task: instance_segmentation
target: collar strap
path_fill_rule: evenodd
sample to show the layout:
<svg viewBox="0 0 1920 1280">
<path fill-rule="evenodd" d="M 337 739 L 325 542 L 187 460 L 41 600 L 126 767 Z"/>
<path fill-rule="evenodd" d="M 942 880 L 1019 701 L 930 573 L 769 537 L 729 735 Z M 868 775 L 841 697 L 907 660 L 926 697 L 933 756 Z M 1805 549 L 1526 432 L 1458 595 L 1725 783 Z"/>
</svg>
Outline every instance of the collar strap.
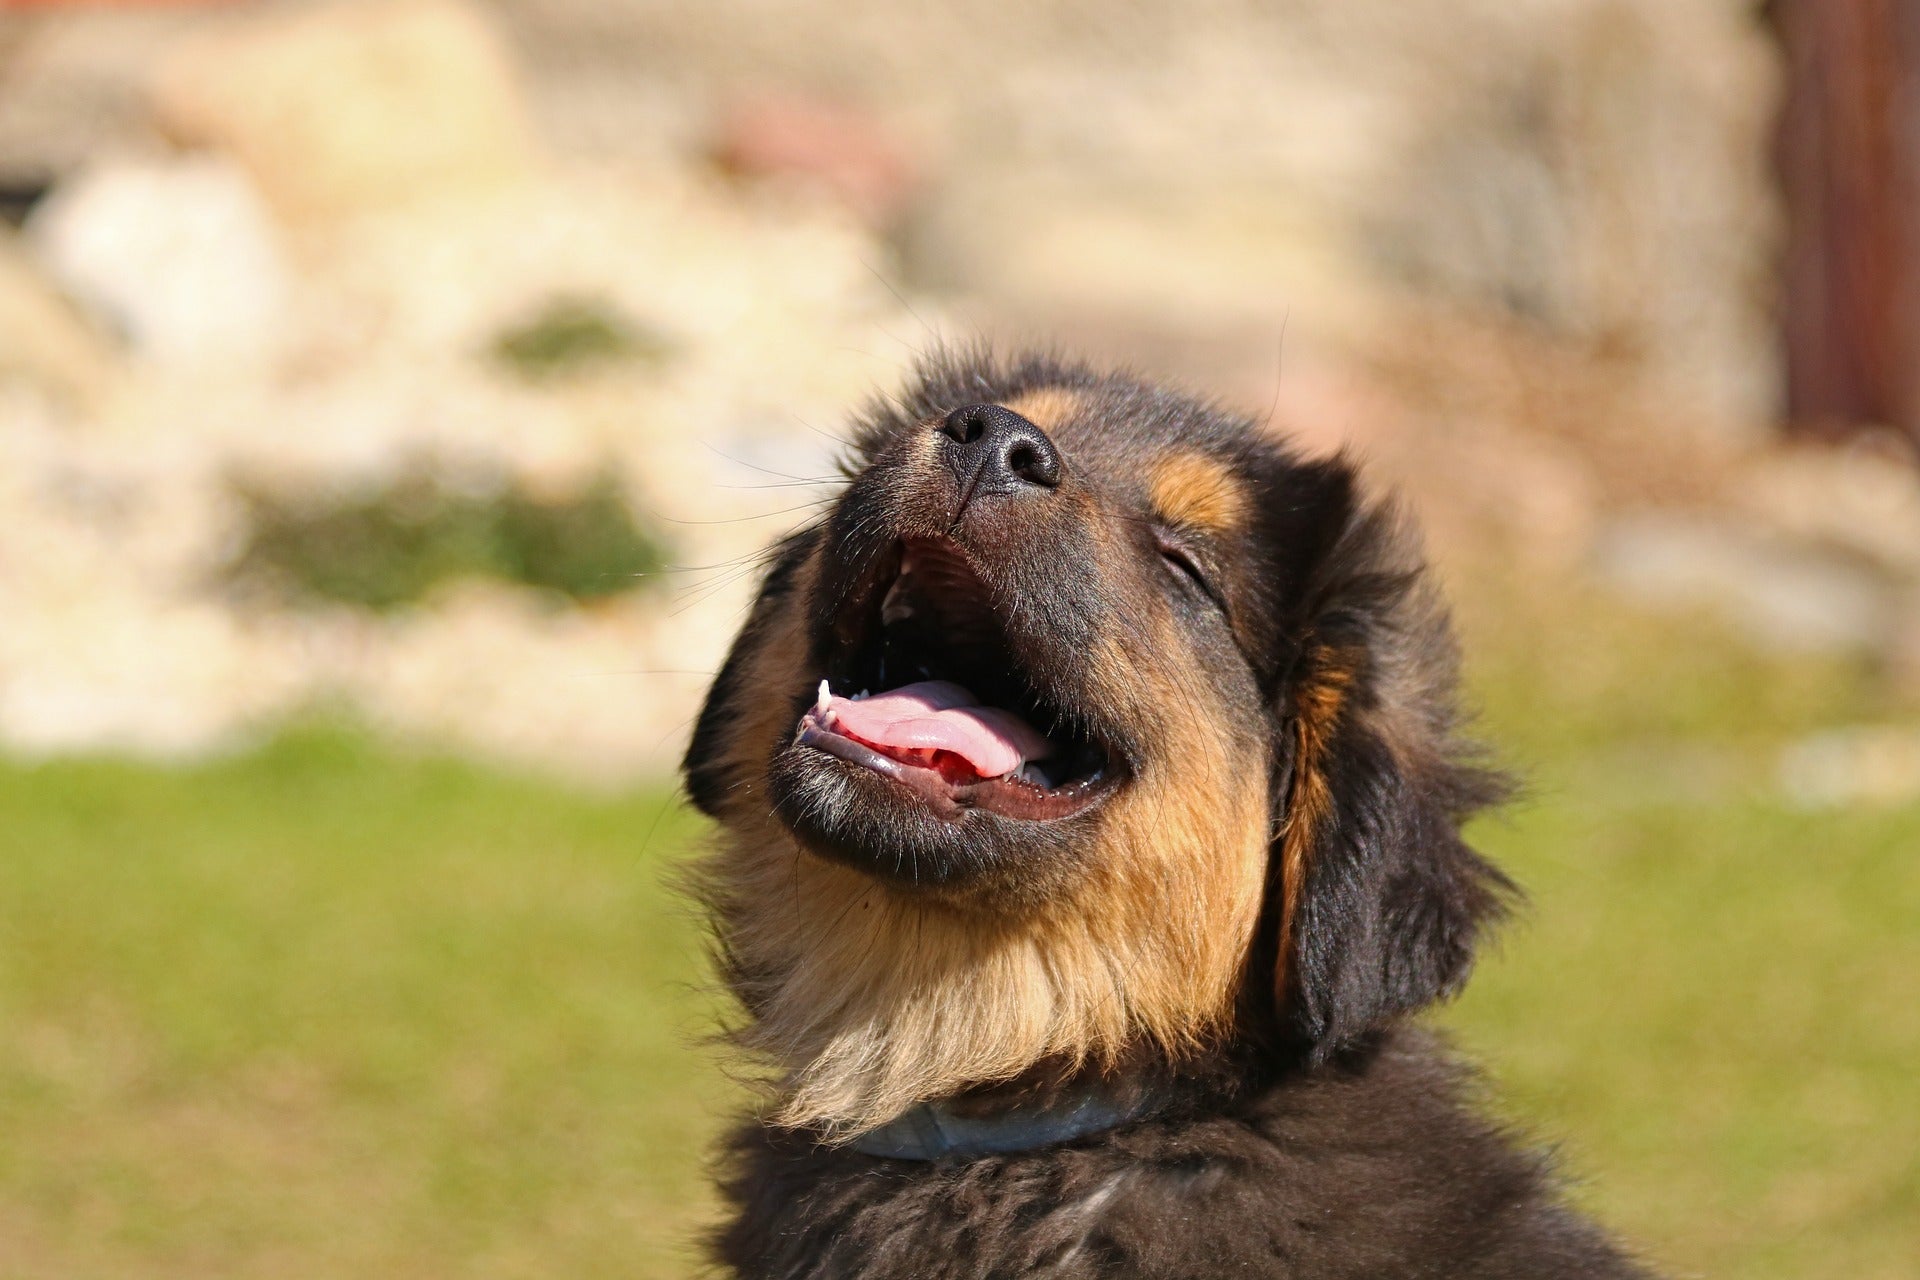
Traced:
<svg viewBox="0 0 1920 1280">
<path fill-rule="evenodd" d="M 1154 1099 L 1146 1095 L 1125 1103 L 1091 1090 L 1064 1097 L 1049 1106 L 1029 1105 L 981 1116 L 958 1114 L 941 1101 L 921 1102 L 885 1125 L 862 1134 L 848 1145 L 857 1152 L 882 1158 L 929 1161 L 948 1156 L 973 1156 L 1022 1152 L 1112 1130 L 1139 1118 L 1152 1107 Z"/>
</svg>

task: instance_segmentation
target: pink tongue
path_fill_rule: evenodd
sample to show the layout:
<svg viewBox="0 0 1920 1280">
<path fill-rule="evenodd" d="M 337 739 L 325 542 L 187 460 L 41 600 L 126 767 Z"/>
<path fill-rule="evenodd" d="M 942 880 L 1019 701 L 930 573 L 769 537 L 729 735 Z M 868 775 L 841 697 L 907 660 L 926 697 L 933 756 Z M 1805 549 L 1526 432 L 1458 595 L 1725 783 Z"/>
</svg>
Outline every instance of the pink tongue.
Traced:
<svg viewBox="0 0 1920 1280">
<path fill-rule="evenodd" d="M 830 696 L 824 708 L 816 708 L 815 714 L 830 727 L 876 747 L 948 751 L 963 758 L 984 779 L 1016 772 L 1027 760 L 1042 759 L 1052 753 L 1052 743 L 1021 718 L 1001 709 L 980 706 L 967 690 L 949 681 L 925 681 L 860 699 Z"/>
</svg>

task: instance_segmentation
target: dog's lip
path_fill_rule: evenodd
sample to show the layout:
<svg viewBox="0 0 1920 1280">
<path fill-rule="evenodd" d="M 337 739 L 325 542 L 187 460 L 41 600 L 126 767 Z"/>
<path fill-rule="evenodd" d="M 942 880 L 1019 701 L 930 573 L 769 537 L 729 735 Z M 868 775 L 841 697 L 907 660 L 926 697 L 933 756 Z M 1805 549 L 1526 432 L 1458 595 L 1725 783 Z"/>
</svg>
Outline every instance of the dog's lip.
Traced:
<svg viewBox="0 0 1920 1280">
<path fill-rule="evenodd" d="M 1052 690 L 1036 685 L 1002 615 L 1008 585 L 960 539 L 949 535 L 905 535 L 882 545 L 866 563 L 826 589 L 835 607 L 824 623 L 821 700 L 799 713 L 792 746 L 831 759 L 821 765 L 876 776 L 899 785 L 910 799 L 937 817 L 957 822 L 972 809 L 1011 819 L 1052 822 L 1080 816 L 1131 777 L 1130 758 L 1115 735 L 1048 700 Z M 953 683 L 972 705 L 1013 716 L 1050 744 L 1046 752 L 1015 748 L 1026 761 L 1046 760 L 1048 774 L 1070 766 L 1075 772 L 1049 787 L 1047 777 L 1023 776 L 1025 769 L 975 776 L 905 754 L 828 714 L 835 690 L 857 702 L 871 686 L 877 695 L 925 681 Z M 999 666 L 981 663 L 981 645 L 1003 645 Z M 913 657 L 923 638 L 931 641 L 935 660 L 924 664 Z M 953 649 L 944 646 L 955 638 L 974 652 L 955 666 Z M 887 646 L 903 637 L 906 646 L 890 668 Z M 980 769 L 979 755 L 956 749 L 962 763 Z M 918 584 L 903 598 L 899 590 L 911 577 Z"/>
<path fill-rule="evenodd" d="M 1032 821 L 1059 821 L 1079 816 L 1094 807 L 1117 787 L 1121 776 L 1112 765 L 1052 789 L 1012 776 L 980 779 L 972 782 L 951 782 L 938 771 L 895 759 L 865 744 L 830 730 L 809 715 L 802 717 L 794 742 L 841 761 L 844 765 L 864 769 L 902 786 L 938 817 L 953 821 L 976 809 L 1009 818 Z"/>
</svg>

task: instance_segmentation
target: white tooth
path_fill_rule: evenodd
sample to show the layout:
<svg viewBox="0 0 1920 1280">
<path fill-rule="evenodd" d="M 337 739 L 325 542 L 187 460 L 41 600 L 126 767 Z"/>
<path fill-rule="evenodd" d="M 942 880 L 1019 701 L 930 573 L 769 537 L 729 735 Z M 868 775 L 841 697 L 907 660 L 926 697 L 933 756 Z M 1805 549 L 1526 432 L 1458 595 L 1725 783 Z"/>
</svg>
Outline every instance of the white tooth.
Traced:
<svg viewBox="0 0 1920 1280">
<path fill-rule="evenodd" d="M 815 710 L 823 715 L 829 711 L 831 699 L 828 681 L 823 678 L 820 682 Z"/>
</svg>

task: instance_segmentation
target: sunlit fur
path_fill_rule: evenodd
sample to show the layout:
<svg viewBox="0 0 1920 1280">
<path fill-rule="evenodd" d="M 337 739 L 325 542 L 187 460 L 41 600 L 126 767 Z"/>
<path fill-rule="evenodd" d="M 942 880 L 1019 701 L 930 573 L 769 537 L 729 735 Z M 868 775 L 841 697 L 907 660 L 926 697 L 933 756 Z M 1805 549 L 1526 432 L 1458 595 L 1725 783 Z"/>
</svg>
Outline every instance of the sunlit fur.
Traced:
<svg viewBox="0 0 1920 1280">
<path fill-rule="evenodd" d="M 1229 420 L 1161 390 L 1038 361 L 1014 371 L 937 360 L 908 402 L 873 410 L 851 469 L 889 468 L 857 530 L 914 522 L 918 478 L 936 466 L 927 425 L 967 395 L 989 392 L 1048 429 L 1073 459 L 1108 453 L 1133 487 L 1063 495 L 1089 562 L 1048 568 L 1097 580 L 1118 605 L 1093 651 L 1080 655 L 1082 694 L 1115 722 L 1156 726 L 1136 778 L 1095 817 L 1091 855 L 1065 880 L 1036 865 L 1046 891 L 1019 903 L 948 894 L 893 883 L 809 854 L 771 813 L 766 775 L 821 675 L 809 653 L 807 611 L 822 594 L 823 565 L 860 549 L 833 543 L 824 521 L 786 543 L 716 688 L 689 758 L 723 830 L 698 877 L 727 975 L 746 1012 L 737 1040 L 774 1069 L 774 1122 L 843 1139 L 884 1122 L 915 1102 L 1016 1078 L 1033 1068 L 1106 1067 L 1145 1044 L 1172 1064 L 1219 1046 L 1256 962 L 1271 968 L 1257 980 L 1328 1050 L 1352 1030 L 1303 977 L 1349 982 L 1380 946 L 1339 957 L 1344 931 L 1377 928 L 1369 912 L 1349 911 L 1303 948 L 1298 925 L 1314 912 L 1310 880 L 1348 881 L 1340 865 L 1355 815 L 1339 812 L 1336 789 L 1363 796 L 1378 757 L 1424 771 L 1432 795 L 1464 812 L 1482 797 L 1478 775 L 1451 763 L 1451 644 L 1418 573 L 1418 553 L 1386 508 L 1360 507 L 1343 464 L 1296 465 L 1271 446 L 1248 455 Z M 1142 566 L 1126 535 L 1149 518 L 1206 533 L 1224 550 L 1254 544 L 1260 517 L 1284 522 L 1266 534 L 1304 566 L 1294 572 L 1298 600 L 1273 599 L 1274 582 L 1222 560 L 1221 579 L 1244 599 L 1234 614 L 1235 646 L 1273 652 L 1274 675 L 1291 674 L 1274 709 L 1259 672 L 1205 650 L 1178 624 L 1158 559 Z M 1433 954 L 1463 949 L 1492 902 L 1474 885 L 1485 867 L 1461 847 L 1463 914 Z M 1296 477 L 1306 497 L 1266 493 L 1277 516 L 1260 511 L 1249 491 L 1248 459 Z M 1457 981 L 1465 965 L 1450 958 L 1433 982 Z M 1423 973 L 1419 965 L 1383 957 L 1392 973 Z M 1225 433 L 1208 445 L 1182 422 Z"/>
<path fill-rule="evenodd" d="M 1203 455 L 1188 453 L 1174 453 L 1153 467 L 1149 486 L 1155 508 L 1172 524 L 1196 527 L 1210 531 L 1228 530 L 1244 525 L 1247 513 L 1247 496 L 1241 483 L 1223 463 Z"/>
<path fill-rule="evenodd" d="M 781 1068 L 775 1121 L 844 1137 L 884 1122 L 917 1101 L 1016 1076 L 1042 1062 L 1106 1065 L 1143 1040 L 1178 1058 L 1208 1045 L 1231 1014 L 1260 908 L 1270 830 L 1266 761 L 1235 733 L 1211 696 L 1146 654 L 1175 652 L 1169 621 L 1159 618 L 1133 658 L 1117 646 L 1092 658 L 1117 698 L 1137 701 L 1130 714 L 1159 717 L 1163 751 L 1099 816 L 1099 857 L 1064 896 L 1017 913 L 979 909 L 898 889 L 803 852 L 768 812 L 758 786 L 772 751 L 792 730 L 787 700 L 767 697 L 728 731 L 725 827 L 701 876 L 727 966 L 750 1015 L 739 1040 Z M 807 689 L 818 675 L 806 667 L 799 614 L 820 548 L 812 547 L 794 571 L 794 588 L 763 606 L 748 628 L 757 638 L 744 684 L 761 690 Z"/>
<path fill-rule="evenodd" d="M 768 1071 L 769 1105 L 732 1138 L 719 1171 L 730 1212 L 712 1240 L 714 1261 L 740 1280 L 965 1280 L 1045 1274 L 1061 1280 L 1190 1280 L 1425 1275 L 1502 1280 L 1644 1280 L 1648 1273 L 1563 1201 L 1548 1162 L 1478 1113 L 1472 1079 L 1408 1018 L 1458 990 L 1515 888 L 1465 841 L 1463 823 L 1504 791 L 1460 731 L 1452 632 L 1412 530 L 1391 503 L 1366 496 L 1351 458 L 1305 459 L 1251 421 L 1157 384 L 1039 355 L 1004 360 L 977 350 L 932 355 L 897 397 L 873 403 L 856 422 L 845 491 L 822 519 L 774 548 L 759 597 L 701 712 L 684 765 L 689 796 L 719 827 L 697 877 L 724 975 L 742 1010 L 736 1038 Z M 1127 766 L 1101 804 L 1051 822 L 1013 821 L 977 809 L 945 819 L 881 776 L 842 765 L 794 738 L 825 665 L 855 655 L 901 549 L 934 537 L 968 558 L 1012 662 L 1056 717 L 1080 716 Z M 847 1140 L 928 1099 L 990 1115 L 1011 1105 L 1067 1106 L 1091 1087 L 1139 1105 L 1119 1127 L 1025 1150 L 918 1161 L 868 1153 Z M 989 403 L 1022 415 L 1059 450 L 1062 479 L 960 518 L 972 483 L 940 435 Z"/>
</svg>

